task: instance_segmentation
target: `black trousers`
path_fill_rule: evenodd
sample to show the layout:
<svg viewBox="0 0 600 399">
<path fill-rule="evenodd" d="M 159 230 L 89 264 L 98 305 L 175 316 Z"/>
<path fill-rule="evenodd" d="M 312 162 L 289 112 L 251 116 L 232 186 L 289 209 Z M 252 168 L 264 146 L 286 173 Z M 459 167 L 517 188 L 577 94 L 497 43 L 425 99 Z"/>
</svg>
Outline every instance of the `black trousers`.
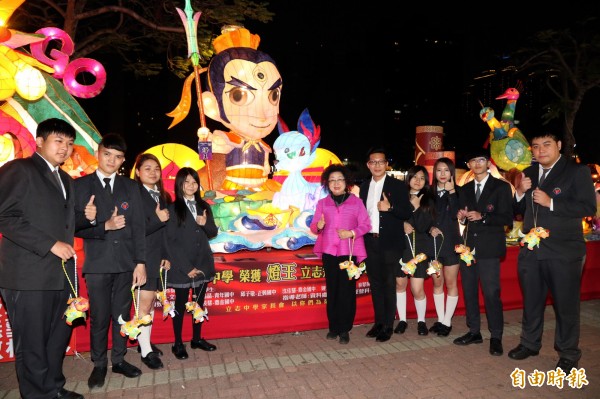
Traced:
<svg viewBox="0 0 600 399">
<path fill-rule="evenodd" d="M 500 295 L 501 290 L 500 285 L 500 258 L 476 258 L 476 262 L 467 267 L 463 261 L 459 262 L 466 314 L 466 321 L 470 332 L 475 333 L 480 333 L 480 323 L 481 325 L 479 294 L 479 287 L 481 284 L 488 327 L 492 338 L 502 339 L 504 322 L 503 315 L 503 307 Z"/>
<path fill-rule="evenodd" d="M 393 327 L 396 311 L 395 269 L 401 257 L 402 250 L 396 249 L 386 249 L 381 246 L 379 239 L 367 234 L 365 237 L 365 244 L 367 252 L 366 267 L 367 275 L 369 280 L 374 312 L 375 324 L 380 324 L 388 328 Z"/>
<path fill-rule="evenodd" d="M 347 271 L 340 269 L 339 264 L 344 261 L 348 261 L 348 256 L 337 257 L 329 254 L 323 254 L 322 260 L 325 274 L 327 297 L 327 303 L 326 308 L 329 325 L 329 331 L 339 334 L 339 333 L 348 332 L 352 329 L 356 313 L 356 280 L 348 278 Z M 353 257 L 353 261 L 356 262 L 356 257 Z"/>
<path fill-rule="evenodd" d="M 524 248 L 520 250 L 518 261 L 518 273 L 523 296 L 523 308 L 522 329 L 520 343 L 530 349 L 539 351 L 542 345 L 542 338 L 546 303 L 548 292 L 551 293 L 556 320 L 554 346 L 560 357 L 574 361 L 578 361 L 582 355 L 579 347 L 580 329 L 580 289 L 584 258 L 578 258 L 568 261 L 557 259 L 537 260 L 536 252 Z"/>
<path fill-rule="evenodd" d="M 66 381 L 63 371 L 63 362 L 72 331 L 71 327 L 67 325 L 63 316 L 66 309 L 70 286 L 65 282 L 65 289 L 53 291 L 26 291 L 6 289 L 0 289 L 11 325 L 16 372 L 18 379 L 21 398 L 53 398 L 64 385 Z"/>
<path fill-rule="evenodd" d="M 175 343 L 183 343 L 182 334 L 183 324 L 186 311 L 185 305 L 190 296 L 190 290 L 192 295 L 191 301 L 197 301 L 200 306 L 204 309 L 204 301 L 207 289 L 207 283 L 203 283 L 200 287 L 196 288 L 196 292 L 197 298 L 195 298 L 193 288 L 174 288 L 175 294 L 175 302 L 174 306 L 175 310 L 175 315 L 172 319 L 174 334 Z M 204 321 L 197 323 L 196 324 L 192 316 L 191 318 L 192 328 L 192 340 L 197 341 L 201 338 L 201 332 Z"/>
<path fill-rule="evenodd" d="M 112 341 L 111 360 L 113 365 L 122 362 L 127 351 L 127 338 L 120 335 L 119 315 L 126 321 L 131 320 L 132 302 L 131 288 L 133 279 L 133 272 L 124 272 L 122 273 L 89 273 L 85 275 L 90 305 L 90 344 L 91 359 L 96 367 L 107 367 L 108 359 L 107 355 L 108 345 L 108 331 L 112 321 L 111 337 Z"/>
</svg>

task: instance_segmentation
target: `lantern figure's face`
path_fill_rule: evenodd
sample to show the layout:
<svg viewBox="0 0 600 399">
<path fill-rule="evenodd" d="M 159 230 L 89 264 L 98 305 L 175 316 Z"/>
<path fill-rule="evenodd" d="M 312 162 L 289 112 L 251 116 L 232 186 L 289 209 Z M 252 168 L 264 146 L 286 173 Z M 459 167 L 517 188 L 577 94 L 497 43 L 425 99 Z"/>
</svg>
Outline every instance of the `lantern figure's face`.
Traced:
<svg viewBox="0 0 600 399">
<path fill-rule="evenodd" d="M 267 136 L 276 127 L 281 93 L 281 76 L 275 65 L 270 62 L 261 62 L 257 64 L 243 59 L 235 59 L 227 64 L 224 69 L 225 86 L 222 95 L 223 109 L 229 122 L 222 121 L 231 131 L 235 132 L 248 139 L 259 139 Z"/>
</svg>

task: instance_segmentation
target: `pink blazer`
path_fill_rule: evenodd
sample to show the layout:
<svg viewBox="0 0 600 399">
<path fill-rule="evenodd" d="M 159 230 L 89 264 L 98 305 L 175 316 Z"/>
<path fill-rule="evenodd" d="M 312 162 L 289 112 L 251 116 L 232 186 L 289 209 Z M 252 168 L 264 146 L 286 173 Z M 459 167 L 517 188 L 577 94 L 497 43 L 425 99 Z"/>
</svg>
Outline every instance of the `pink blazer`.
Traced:
<svg viewBox="0 0 600 399">
<path fill-rule="evenodd" d="M 371 230 L 371 225 L 368 213 L 361 199 L 355 195 L 350 193 L 348 198 L 338 207 L 330 195 L 318 201 L 312 221 L 310 225 L 310 230 L 314 233 L 318 235 L 314 246 L 313 252 L 321 258 L 323 253 L 335 256 L 349 256 L 352 239 L 339 239 L 337 232 L 338 229 L 354 230 L 356 237 L 354 241 L 353 255 L 357 257 L 357 261 L 360 262 L 366 258 L 366 251 L 363 236 Z M 318 231 L 317 224 L 323 214 L 325 218 L 325 225 L 322 231 Z"/>
</svg>

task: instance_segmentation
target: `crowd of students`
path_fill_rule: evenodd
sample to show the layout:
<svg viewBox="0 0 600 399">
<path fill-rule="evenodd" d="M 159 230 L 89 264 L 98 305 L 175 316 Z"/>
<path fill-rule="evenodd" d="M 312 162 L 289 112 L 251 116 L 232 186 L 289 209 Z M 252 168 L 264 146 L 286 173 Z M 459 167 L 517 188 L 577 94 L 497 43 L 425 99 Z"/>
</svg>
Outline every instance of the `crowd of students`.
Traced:
<svg viewBox="0 0 600 399">
<path fill-rule="evenodd" d="M 374 324 L 366 335 L 382 343 L 407 330 L 407 286 L 411 291 L 417 313 L 416 329 L 419 335 L 449 336 L 459 296 L 458 275 L 460 270 L 468 332 L 454 339 L 455 345 L 481 344 L 479 290 L 481 286 L 490 336 L 489 354 L 502 356 L 503 310 L 500 295 L 500 261 L 506 252 L 505 228 L 511 225 L 515 214 L 522 214 L 524 231 L 542 226 L 551 232 L 536 248 L 522 247 L 518 259 L 518 271 L 524 298 L 521 343 L 507 354 L 516 361 L 539 354 L 547 293 L 553 296 L 557 327 L 554 345 L 560 357 L 557 366 L 568 372 L 579 363 L 579 290 L 586 249 L 580 219 L 596 213 L 596 198 L 589 168 L 571 162 L 560 154 L 561 140 L 551 132 L 533 135 L 531 147 L 537 163 L 525 169 L 517 183 L 514 197 L 509 183 L 490 174 L 490 156 L 485 150 L 469 155 L 467 164 L 475 179 L 457 187 L 454 161 L 443 157 L 435 163 L 431 180 L 427 168 L 417 165 L 409 169 L 404 182 L 387 175 L 388 157 L 386 149 L 377 146 L 368 151 L 366 163 L 372 177 L 361 184 L 358 196 L 353 193 L 351 172 L 342 164 L 329 165 L 320 177 L 327 196 L 318 201 L 310 229 L 317 236 L 314 251 L 322 259 L 326 277 L 328 331 L 326 338 L 348 345 L 356 311 L 356 280 L 365 261 L 374 311 Z M 191 348 L 214 352 L 216 346 L 202 338 L 202 311 L 207 284 L 215 278 L 215 265 L 209 241 L 219 233 L 209 204 L 202 199 L 198 171 L 181 167 L 175 179 L 174 201 L 163 187 L 160 160 L 148 153 L 136 157 L 134 180 L 118 174 L 128 152 L 124 138 L 117 134 L 105 134 L 97 149 L 98 170 L 75 180 L 59 168 L 71 155 L 76 133 L 72 126 L 60 119 L 49 119 L 38 124 L 36 135 L 37 152 L 28 158 L 11 161 L 0 169 L 0 289 L 12 327 L 16 369 L 22 398 L 84 398 L 78 393 L 66 390 L 62 364 L 72 331 L 62 318 L 68 300 L 74 296 L 73 281 L 77 278 L 73 237 L 83 238 L 85 258 L 82 271 L 89 295 L 91 359 L 95 366 L 88 380 L 89 389 L 104 386 L 108 368 L 109 333 L 112 341 L 110 356 L 112 371 L 133 379 L 143 372 L 125 360 L 128 336 L 122 334 L 121 323 L 132 320 L 152 320 L 156 293 L 170 286 L 175 292 L 173 323 L 174 342 L 171 349 L 177 359 L 189 358 L 182 336 L 185 312 L 193 310 Z M 138 341 L 142 362 L 151 369 L 162 369 L 161 352 L 151 341 L 152 322 L 139 322 Z M 428 329 L 425 318 L 427 303 L 424 286 L 431 278 L 437 321 Z M 454 249 L 461 245 L 470 249 L 470 259 L 461 257 Z"/>
</svg>

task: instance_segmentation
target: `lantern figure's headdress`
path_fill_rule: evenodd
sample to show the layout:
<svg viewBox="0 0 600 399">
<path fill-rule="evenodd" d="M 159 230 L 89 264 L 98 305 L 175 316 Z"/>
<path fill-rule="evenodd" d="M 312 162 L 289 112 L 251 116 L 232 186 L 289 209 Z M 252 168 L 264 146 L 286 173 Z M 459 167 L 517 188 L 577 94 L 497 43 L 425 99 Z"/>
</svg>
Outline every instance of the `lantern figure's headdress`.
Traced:
<svg viewBox="0 0 600 399">
<path fill-rule="evenodd" d="M 222 28 L 220 36 L 213 40 L 213 46 L 217 54 L 229 48 L 243 47 L 248 48 L 257 49 L 260 42 L 260 38 L 257 34 L 252 34 L 247 29 L 233 25 L 227 25 Z"/>
</svg>

